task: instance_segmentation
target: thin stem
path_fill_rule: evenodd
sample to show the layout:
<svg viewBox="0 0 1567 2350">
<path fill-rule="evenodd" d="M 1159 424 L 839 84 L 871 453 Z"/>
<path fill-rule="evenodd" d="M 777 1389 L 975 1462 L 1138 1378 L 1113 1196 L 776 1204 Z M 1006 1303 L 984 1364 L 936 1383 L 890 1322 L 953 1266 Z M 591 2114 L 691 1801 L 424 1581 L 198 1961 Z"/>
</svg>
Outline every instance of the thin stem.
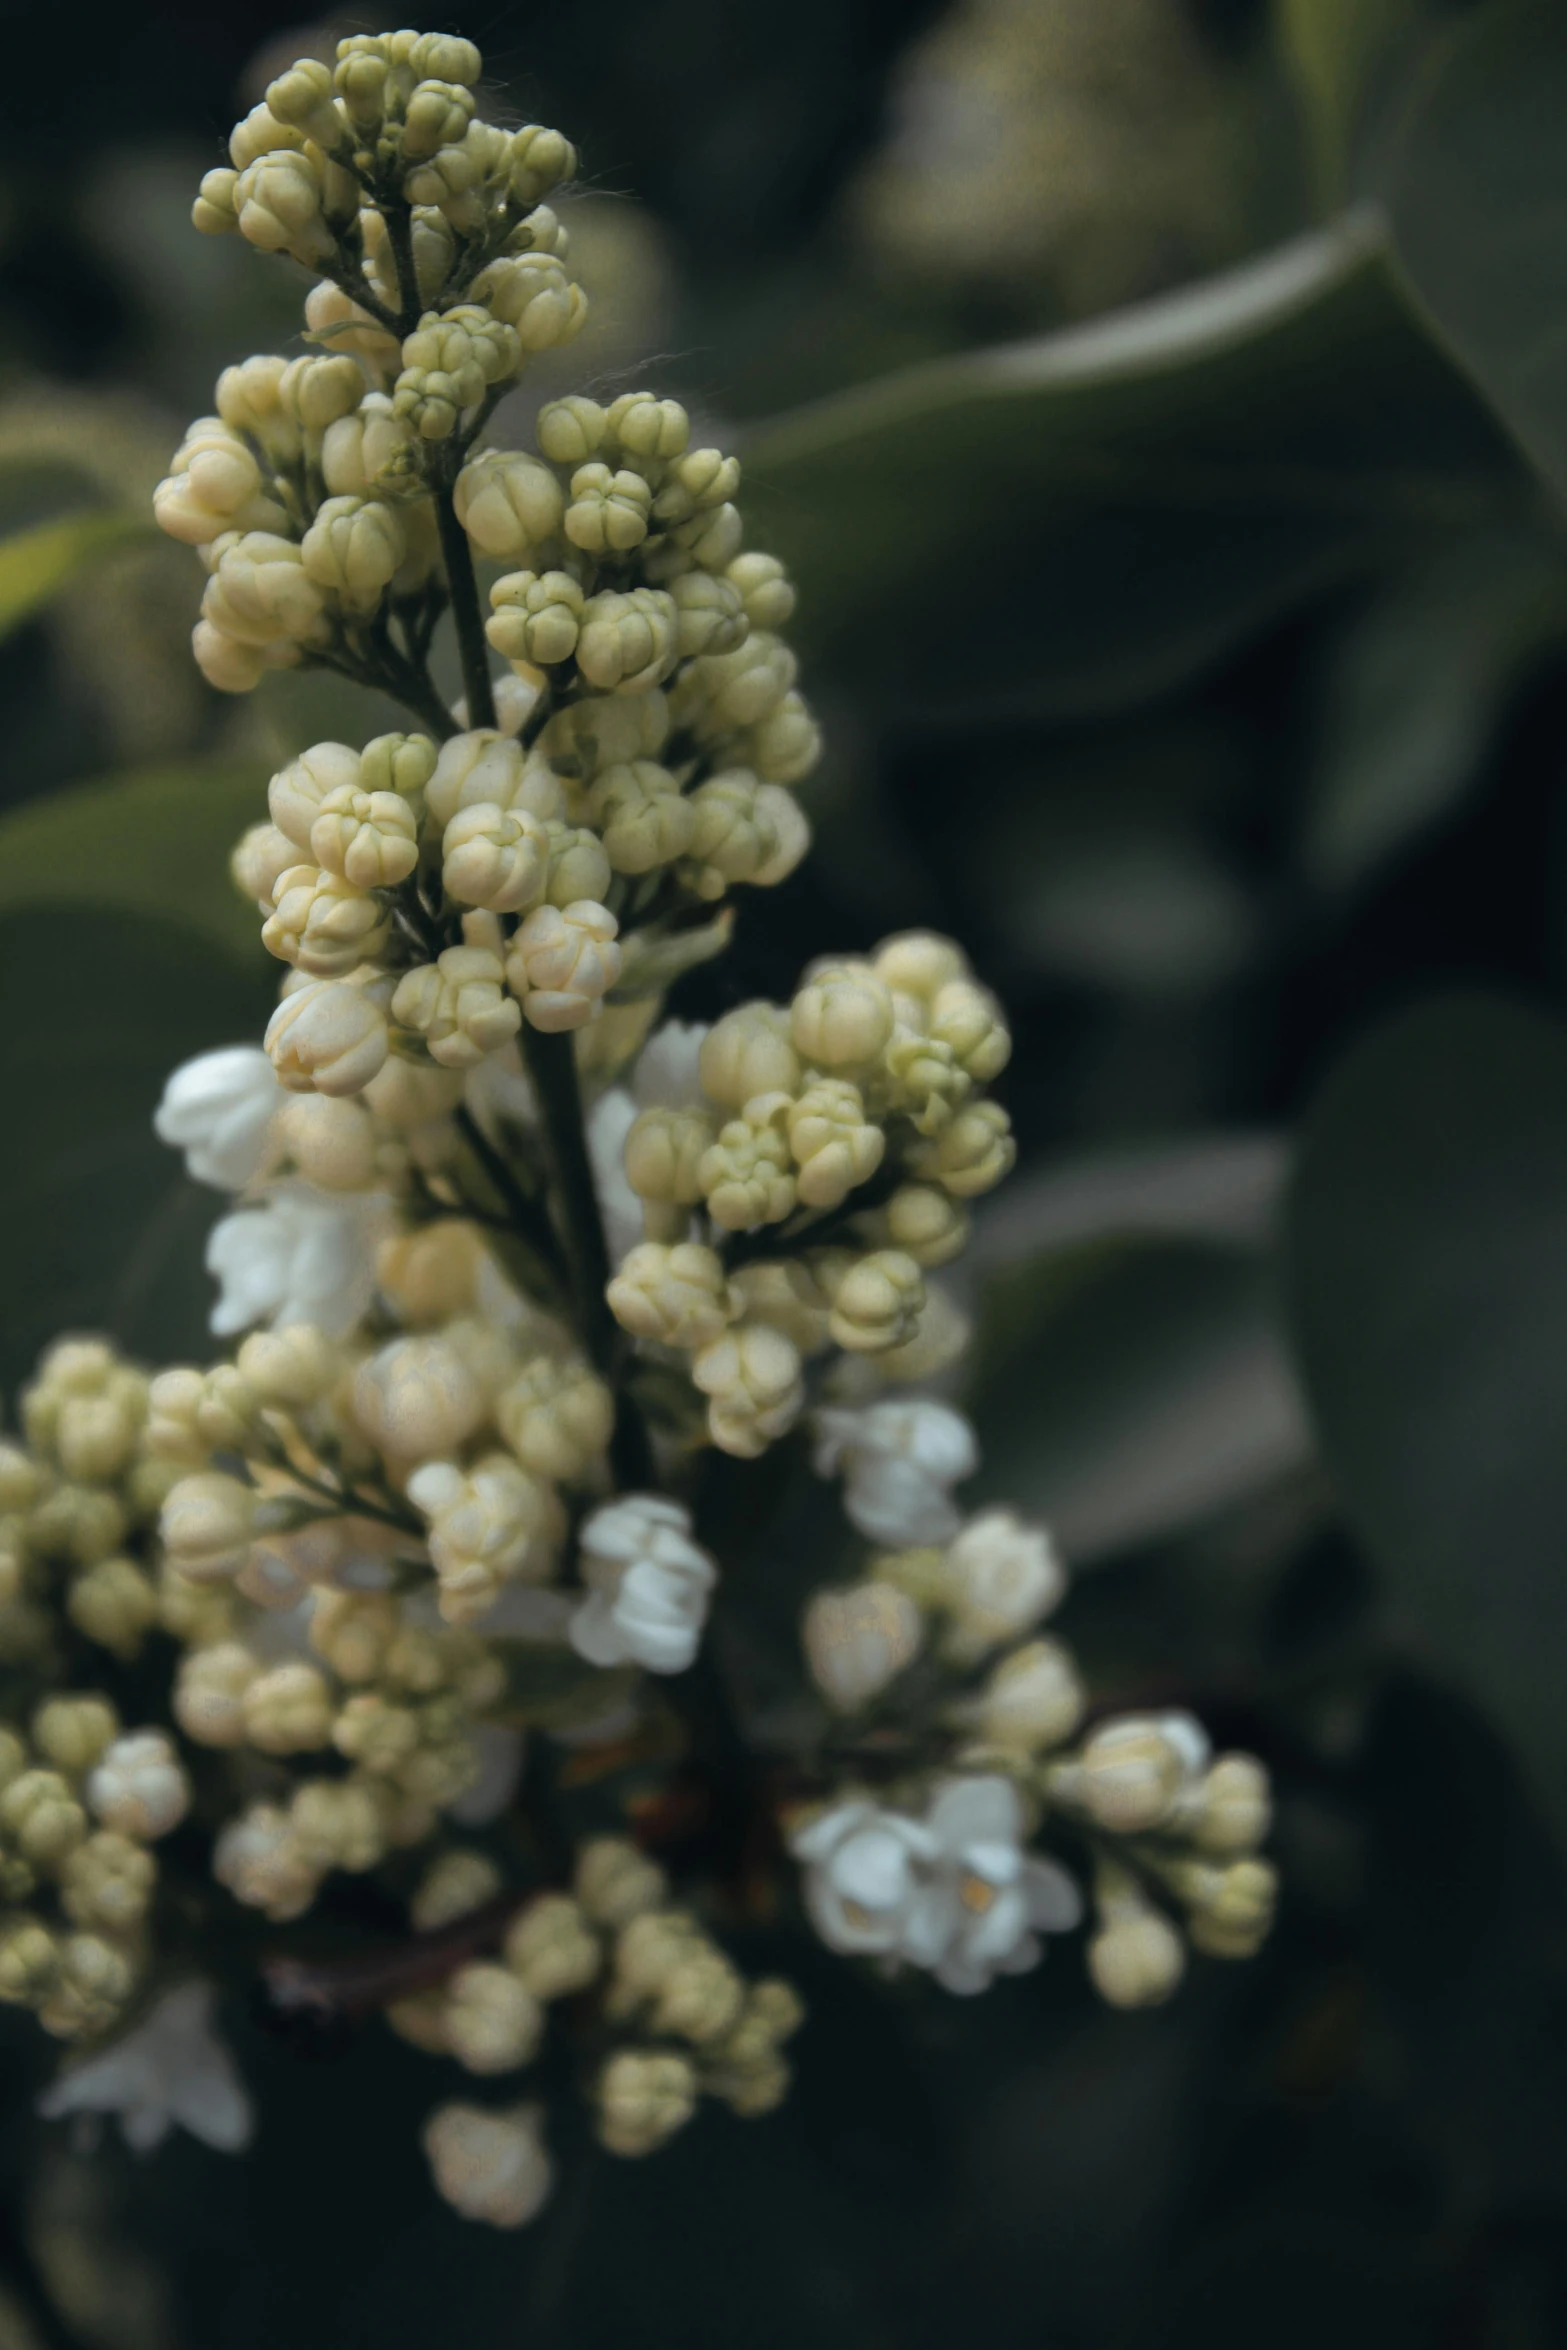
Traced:
<svg viewBox="0 0 1567 2350">
<path fill-rule="evenodd" d="M 387 203 L 382 208 L 398 282 L 401 317 L 392 324 L 401 337 L 405 337 L 417 327 L 421 311 L 412 241 L 410 208 L 404 203 Z"/>
<path fill-rule="evenodd" d="M 390 333 L 401 337 L 407 330 L 403 328 L 398 317 L 376 294 L 363 275 L 349 269 L 341 263 L 334 267 L 330 261 L 319 264 L 326 276 Z"/>
<path fill-rule="evenodd" d="M 497 721 L 478 589 L 467 535 L 456 515 L 451 482 L 443 477 L 435 489 L 436 516 L 468 707 L 468 723 L 473 728 L 495 728 Z"/>
<path fill-rule="evenodd" d="M 610 1453 L 617 1482 L 623 1489 L 645 1489 L 654 1482 L 651 1450 L 641 1416 L 621 1385 L 622 1339 L 605 1297 L 611 1271 L 591 1163 L 587 1150 L 572 1033 L 549 1034 L 530 1027 L 524 1030 L 527 1064 L 539 1101 L 556 1211 L 576 1305 L 579 1333 L 595 1366 L 616 1393 L 617 1415 Z"/>
<path fill-rule="evenodd" d="M 505 1156 L 490 1141 L 470 1110 L 462 1105 L 455 1114 L 455 1123 L 504 1204 L 511 1228 L 542 1261 L 556 1286 L 565 1286 L 570 1276 L 555 1229 L 537 1202 L 523 1190 Z"/>
</svg>

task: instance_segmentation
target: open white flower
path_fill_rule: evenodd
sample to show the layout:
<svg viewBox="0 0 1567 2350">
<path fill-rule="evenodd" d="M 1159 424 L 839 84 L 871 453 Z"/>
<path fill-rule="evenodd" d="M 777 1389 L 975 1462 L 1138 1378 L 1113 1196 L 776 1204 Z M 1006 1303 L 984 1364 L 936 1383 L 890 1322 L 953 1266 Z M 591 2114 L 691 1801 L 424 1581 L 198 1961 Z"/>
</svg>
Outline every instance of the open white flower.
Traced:
<svg viewBox="0 0 1567 2350">
<path fill-rule="evenodd" d="M 699 1062 L 701 1046 L 709 1032 L 707 1024 L 668 1020 L 652 1033 L 638 1058 L 631 1083 L 638 1110 L 654 1107 L 686 1108 L 703 1106 L 706 1100 L 701 1082 Z"/>
<path fill-rule="evenodd" d="M 236 2154 L 248 2144 L 254 2128 L 253 2106 L 231 2056 L 212 2026 L 213 1987 L 205 1981 L 191 1981 L 166 1994 L 137 2029 L 86 2061 L 62 2072 L 38 2098 L 38 2112 L 46 2119 L 108 2115 L 116 2117 L 126 2142 L 139 2154 L 153 2150 L 177 2124 L 212 2149 Z"/>
<path fill-rule="evenodd" d="M 978 1441 L 968 1421 L 954 1409 L 925 1397 L 883 1400 L 861 1409 L 830 1407 L 817 1413 L 816 1471 L 822 1476 L 844 1474 L 844 1510 L 855 1527 L 871 1540 L 894 1547 L 945 1542 L 957 1531 L 961 1517 L 951 1498 L 951 1486 L 973 1474 L 979 1463 Z"/>
<path fill-rule="evenodd" d="M 998 1775 L 953 1777 L 937 1785 L 924 1818 L 915 1818 L 855 1797 L 833 1806 L 795 1834 L 791 1848 L 806 1865 L 805 1900 L 814 1925 L 829 1947 L 848 1953 L 874 1955 L 927 1969 L 947 1990 L 966 1996 L 986 1989 L 997 1974 L 1025 1972 L 1043 1956 L 1039 1933 L 1071 1930 L 1083 1910 L 1077 1886 L 1058 1865 L 1021 1851 L 1021 1807 L 1013 1784 Z"/>
<path fill-rule="evenodd" d="M 215 1224 L 207 1243 L 206 1265 L 221 1287 L 209 1321 L 214 1332 L 225 1337 L 263 1322 L 279 1326 L 310 1322 L 331 1336 L 343 1336 L 362 1318 L 374 1294 L 375 1249 L 388 1215 L 384 1194 L 340 1195 L 323 1193 L 302 1182 L 280 1185 L 261 1205 L 240 1209 Z"/>
<path fill-rule="evenodd" d="M 629 1495 L 594 1512 L 585 1522 L 580 1537 L 581 1567 L 590 1594 L 570 1619 L 570 1643 L 588 1661 L 602 1667 L 634 1662 L 653 1672 L 668 1674 L 688 1669 L 696 1654 L 717 1569 L 710 1555 L 690 1539 L 691 1515 L 682 1505 L 655 1494 Z"/>
<path fill-rule="evenodd" d="M 259 1046 L 241 1045 L 208 1052 L 181 1064 L 169 1077 L 153 1121 L 159 1139 L 185 1152 L 187 1169 L 193 1178 L 220 1190 L 239 1191 L 262 1171 L 270 1155 L 270 1123 L 284 1096 L 267 1053 Z"/>
</svg>

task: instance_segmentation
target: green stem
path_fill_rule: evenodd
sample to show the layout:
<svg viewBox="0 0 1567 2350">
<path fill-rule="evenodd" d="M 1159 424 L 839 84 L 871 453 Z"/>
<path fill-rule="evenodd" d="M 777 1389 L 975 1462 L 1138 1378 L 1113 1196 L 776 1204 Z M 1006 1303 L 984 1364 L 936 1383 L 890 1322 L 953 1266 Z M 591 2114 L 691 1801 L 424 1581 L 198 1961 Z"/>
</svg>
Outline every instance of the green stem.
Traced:
<svg viewBox="0 0 1567 2350">
<path fill-rule="evenodd" d="M 617 1416 L 610 1454 L 617 1482 L 622 1489 L 648 1489 L 654 1481 L 651 1452 L 642 1418 L 621 1385 L 622 1339 L 606 1300 L 610 1267 L 584 1125 L 572 1033 L 544 1033 L 529 1026 L 524 1031 L 527 1065 L 537 1094 L 557 1216 L 576 1305 L 579 1334 L 594 1365 L 616 1394 Z"/>
<path fill-rule="evenodd" d="M 471 728 L 495 728 L 497 721 L 478 588 L 467 536 L 455 512 L 452 486 L 444 472 L 435 490 L 435 505 L 439 535 L 468 706 L 468 723 Z"/>
<path fill-rule="evenodd" d="M 511 1228 L 543 1265 L 557 1290 L 568 1281 L 568 1269 L 554 1228 L 535 1200 L 523 1190 L 505 1156 L 490 1141 L 469 1109 L 460 1106 L 454 1121 L 505 1207 Z"/>
<path fill-rule="evenodd" d="M 404 339 L 417 328 L 421 311 L 412 241 L 410 208 L 401 202 L 385 204 L 382 208 L 397 277 L 401 316 L 391 323 L 394 331 Z"/>
</svg>

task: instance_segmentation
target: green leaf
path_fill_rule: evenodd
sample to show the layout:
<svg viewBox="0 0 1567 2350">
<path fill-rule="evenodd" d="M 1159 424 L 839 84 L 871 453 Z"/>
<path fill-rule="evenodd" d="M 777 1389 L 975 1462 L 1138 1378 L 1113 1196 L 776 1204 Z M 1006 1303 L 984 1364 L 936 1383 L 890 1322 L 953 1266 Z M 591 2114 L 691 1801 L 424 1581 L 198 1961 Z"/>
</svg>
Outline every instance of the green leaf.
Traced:
<svg viewBox="0 0 1567 2350">
<path fill-rule="evenodd" d="M 0 992 L 11 1010 L 0 1029 L 0 1094 L 7 1106 L 7 1141 L 0 1159 L 0 1394 L 12 1390 L 50 1338 L 62 1330 L 103 1329 L 152 1360 L 210 1352 L 205 1320 L 213 1294 L 201 1262 L 206 1231 L 227 1205 L 222 1195 L 189 1182 L 179 1156 L 155 1140 L 150 1120 L 172 1067 L 200 1050 L 258 1037 L 270 996 L 262 971 L 244 972 L 232 956 L 177 922 L 90 911 L 11 913 L 0 925 Z"/>
<path fill-rule="evenodd" d="M 1405 314 L 1383 258 L 1376 216 L 1362 212 L 1207 283 L 1056 334 L 923 364 L 759 427 L 745 443 L 747 514 L 759 543 L 777 548 L 798 579 L 807 649 L 831 648 L 862 690 L 871 683 L 914 707 L 1063 712 L 1140 698 L 1207 664 L 1322 584 L 1421 525 L 1489 512 L 1513 465 L 1505 444 L 1465 386 Z"/>
<path fill-rule="evenodd" d="M 123 546 L 153 537 L 151 525 L 123 513 L 90 509 L 26 530 L 0 542 L 0 637 L 4 637 L 40 610 L 94 559 Z"/>
<path fill-rule="evenodd" d="M 624 1702 L 633 1685 L 634 1675 L 622 1670 L 609 1670 L 590 1664 L 565 1643 L 538 1638 L 504 1637 L 497 1644 L 507 1672 L 507 1688 L 496 1715 L 515 1727 L 563 1728 L 604 1716 Z"/>
<path fill-rule="evenodd" d="M 1005 1498 L 1048 1520 L 1075 1566 L 1191 1528 L 1299 1466 L 1309 1450 L 1302 1409 L 1282 1346 L 1266 1266 L 1254 1250 L 1194 1240 L 1132 1236 L 1130 1224 L 1120 1238 L 1110 1233 L 1040 1250 L 992 1273 L 981 1288 L 977 1363 L 965 1406 L 985 1432 L 985 1459 L 980 1484 L 986 1497 Z"/>
<path fill-rule="evenodd" d="M 1387 1576 L 1412 1633 L 1511 1736 L 1559 1830 L 1567 1823 L 1567 1245 L 1567 1028 L 1506 1000 L 1474 995 L 1420 1005 L 1367 1038 L 1332 1075 L 1306 1126 L 1289 1218 L 1289 1289 L 1296 1344 L 1322 1442 L 1351 1517 Z"/>
<path fill-rule="evenodd" d="M 132 771 L 24 803 L 0 820 L 0 912 L 54 905 L 173 917 L 234 954 L 258 954 L 259 922 L 253 906 L 239 896 L 228 874 L 228 856 L 245 826 L 266 817 L 265 779 L 255 766 L 201 763 Z"/>
<path fill-rule="evenodd" d="M 1397 257 L 1433 324 L 1556 491 L 1567 492 L 1567 19 L 1556 0 L 1503 0 L 1466 18 L 1432 53 L 1393 160 L 1386 196 Z"/>
<path fill-rule="evenodd" d="M 1461 537 L 1395 577 L 1350 629 L 1328 678 L 1301 845 L 1307 873 L 1330 890 L 1354 886 L 1420 832 L 1451 811 L 1476 776 L 1487 742 L 1525 668 L 1567 628 L 1567 566 L 1543 537 L 1494 533 Z"/>
</svg>

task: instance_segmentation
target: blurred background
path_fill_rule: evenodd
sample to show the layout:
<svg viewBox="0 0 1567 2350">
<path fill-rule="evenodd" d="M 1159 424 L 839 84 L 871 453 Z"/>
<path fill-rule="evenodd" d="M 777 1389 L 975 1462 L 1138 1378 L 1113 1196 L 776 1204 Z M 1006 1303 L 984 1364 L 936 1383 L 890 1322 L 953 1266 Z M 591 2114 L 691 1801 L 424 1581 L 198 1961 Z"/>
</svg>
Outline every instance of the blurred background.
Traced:
<svg viewBox="0 0 1567 2350">
<path fill-rule="evenodd" d="M 1525 0 L 614 0 L 528 11 L 487 1 L 469 18 L 497 111 L 564 127 L 585 160 L 568 221 L 595 312 L 582 342 L 505 413 L 519 441 L 541 393 L 652 383 L 745 458 L 748 535 L 796 571 L 806 684 L 828 730 L 813 864 L 746 910 L 733 956 L 683 985 L 686 1017 L 786 986 L 806 955 L 927 922 L 958 934 L 1013 1011 L 1020 1170 L 979 1223 L 971 1287 L 984 1491 L 1048 1516 L 1079 1575 L 1061 1621 L 1116 1704 L 1188 1703 L 1276 1773 L 1283 1920 L 1255 1965 L 1198 1964 L 1169 2009 L 1123 2017 L 1096 2008 L 1074 1949 L 976 2004 L 871 1982 L 784 1932 L 745 1955 L 799 1975 L 812 2007 L 794 2100 L 764 2125 L 710 2118 L 646 2166 L 608 2161 L 522 2238 L 465 2227 L 429 2194 L 415 2137 L 430 2067 L 379 2030 L 315 2065 L 261 2032 L 236 1993 L 227 2017 L 263 2111 L 256 2151 L 232 2164 L 181 2138 L 144 2162 L 31 2119 L 50 2060 L 29 2029 L 0 2033 L 0 2347 L 21 2350 L 681 2345 L 681 2350 L 920 2350 L 961 2337 L 1000 2350 L 1316 2349 L 1535 2350 L 1567 2336 L 1567 1203 L 1567 537 L 1567 21 Z M 83 26 L 41 11 L 7 22 L 0 155 L 0 1094 L 0 1373 L 8 1394 L 57 1327 L 101 1326 L 161 1360 L 202 1348 L 201 1236 L 218 1202 L 173 1176 L 147 1119 L 171 1063 L 258 1027 L 271 981 L 223 864 L 272 767 L 307 742 L 375 724 L 330 678 L 278 677 L 240 703 L 210 693 L 187 657 L 198 566 L 147 528 L 149 492 L 222 363 L 296 333 L 291 272 L 188 228 L 194 183 L 280 66 L 374 20 L 167 4 Z"/>
</svg>

